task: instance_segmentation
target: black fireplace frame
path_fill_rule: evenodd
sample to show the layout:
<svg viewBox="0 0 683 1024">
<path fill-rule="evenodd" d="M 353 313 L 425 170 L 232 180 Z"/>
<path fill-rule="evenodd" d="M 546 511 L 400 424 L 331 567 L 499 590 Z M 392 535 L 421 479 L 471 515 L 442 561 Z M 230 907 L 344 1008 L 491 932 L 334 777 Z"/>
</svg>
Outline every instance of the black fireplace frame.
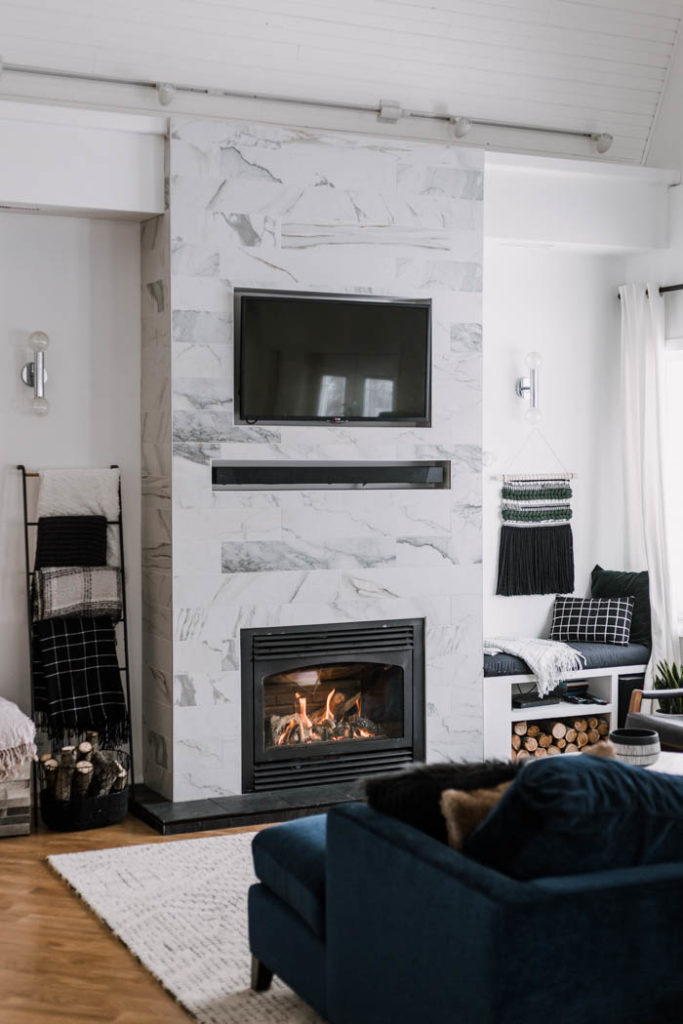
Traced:
<svg viewBox="0 0 683 1024">
<path fill-rule="evenodd" d="M 297 785 L 296 774 L 306 778 L 308 784 L 316 765 L 340 764 L 335 776 L 356 777 L 375 771 L 388 771 L 414 761 L 423 761 L 425 756 L 425 661 L 424 618 L 314 624 L 299 626 L 242 629 L 240 634 L 242 695 L 242 792 L 249 793 L 266 787 L 257 781 L 260 769 L 268 776 L 268 767 L 286 763 L 292 768 L 288 785 Z M 303 654 L 254 656 L 254 637 L 277 643 L 277 638 L 314 632 L 334 644 L 335 636 L 352 635 L 355 629 L 361 634 L 370 629 L 387 629 L 387 644 L 376 649 L 352 648 L 344 657 L 338 652 L 308 653 L 317 666 L 357 660 L 385 665 L 388 661 L 403 669 L 403 697 L 404 735 L 396 738 L 381 737 L 358 740 L 341 740 L 332 744 L 316 743 L 267 749 L 264 738 L 264 704 L 263 679 L 274 672 L 304 668 Z M 397 632 L 412 629 L 412 641 L 402 646 L 393 640 Z M 272 777 L 275 787 L 285 785 L 274 770 Z M 325 784 L 326 778 L 321 776 L 320 785 Z"/>
</svg>

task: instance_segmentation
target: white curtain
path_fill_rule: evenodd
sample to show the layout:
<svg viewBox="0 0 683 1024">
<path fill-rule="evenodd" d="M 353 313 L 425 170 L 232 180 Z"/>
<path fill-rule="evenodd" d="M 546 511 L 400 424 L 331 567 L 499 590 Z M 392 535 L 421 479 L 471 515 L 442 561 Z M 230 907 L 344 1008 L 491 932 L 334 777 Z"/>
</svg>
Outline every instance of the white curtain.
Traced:
<svg viewBox="0 0 683 1024">
<path fill-rule="evenodd" d="M 664 435 L 664 304 L 657 285 L 629 284 L 619 288 L 621 303 L 621 388 L 624 455 L 626 548 L 626 569 L 634 571 L 648 568 L 652 621 L 652 656 L 648 669 L 648 681 L 658 661 L 680 661 L 677 617 L 673 596 L 667 536 L 665 485 L 663 467 Z"/>
</svg>

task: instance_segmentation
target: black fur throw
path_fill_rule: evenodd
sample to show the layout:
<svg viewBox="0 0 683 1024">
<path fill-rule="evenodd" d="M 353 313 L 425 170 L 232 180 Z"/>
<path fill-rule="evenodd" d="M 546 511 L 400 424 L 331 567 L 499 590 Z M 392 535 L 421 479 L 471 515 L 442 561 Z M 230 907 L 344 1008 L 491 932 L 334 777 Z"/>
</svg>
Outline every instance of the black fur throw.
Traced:
<svg viewBox="0 0 683 1024">
<path fill-rule="evenodd" d="M 450 762 L 416 766 L 397 773 L 366 777 L 364 784 L 369 805 L 375 810 L 396 818 L 416 828 L 445 843 L 448 841 L 446 823 L 440 809 L 441 791 L 448 789 L 470 790 L 491 788 L 501 783 L 513 779 L 521 766 L 515 762 L 489 760 L 482 762 Z"/>
</svg>

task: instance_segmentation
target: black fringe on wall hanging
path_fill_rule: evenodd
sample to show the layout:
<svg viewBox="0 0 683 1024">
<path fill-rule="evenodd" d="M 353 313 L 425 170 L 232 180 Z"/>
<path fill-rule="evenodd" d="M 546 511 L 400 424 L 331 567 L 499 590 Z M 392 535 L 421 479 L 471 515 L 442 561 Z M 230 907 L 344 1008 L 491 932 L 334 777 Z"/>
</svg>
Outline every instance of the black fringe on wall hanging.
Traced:
<svg viewBox="0 0 683 1024">
<path fill-rule="evenodd" d="M 574 588 L 573 538 L 570 522 L 572 516 L 570 476 L 539 476 L 537 477 L 504 477 L 501 510 L 503 524 L 501 528 L 497 590 L 497 595 L 514 596 L 556 593 L 571 593 Z"/>
</svg>

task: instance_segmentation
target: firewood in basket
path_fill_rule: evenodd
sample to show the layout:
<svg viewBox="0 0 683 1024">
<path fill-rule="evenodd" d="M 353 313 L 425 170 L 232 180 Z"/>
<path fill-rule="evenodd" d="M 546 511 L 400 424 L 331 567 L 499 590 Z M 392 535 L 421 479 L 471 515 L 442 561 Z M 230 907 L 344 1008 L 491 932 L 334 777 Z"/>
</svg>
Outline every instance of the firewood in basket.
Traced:
<svg viewBox="0 0 683 1024">
<path fill-rule="evenodd" d="M 97 759 L 93 761 L 94 768 L 92 780 L 88 793 L 89 797 L 101 798 L 109 793 L 117 777 L 118 772 L 115 761 L 106 759 L 100 753 Z"/>
<path fill-rule="evenodd" d="M 77 762 L 72 783 L 72 798 L 82 800 L 86 797 L 92 779 L 94 768 L 91 762 L 83 760 Z"/>
<path fill-rule="evenodd" d="M 554 739 L 559 739 L 565 737 L 567 732 L 567 727 L 564 722 L 558 721 L 553 724 L 551 732 Z"/>
<path fill-rule="evenodd" d="M 61 765 L 66 766 L 75 766 L 77 758 L 76 747 L 72 745 L 61 747 L 60 758 Z"/>
<path fill-rule="evenodd" d="M 45 753 L 40 756 L 40 762 L 43 766 L 49 761 L 54 759 L 54 754 L 52 751 Z"/>
<path fill-rule="evenodd" d="M 85 761 L 89 762 L 92 760 L 93 750 L 93 746 L 89 741 L 85 740 L 80 743 L 77 749 L 79 761 Z"/>
<path fill-rule="evenodd" d="M 85 736 L 85 741 L 90 743 L 93 751 L 99 751 L 99 735 L 97 731 L 86 731 Z"/>
<path fill-rule="evenodd" d="M 50 758 L 43 763 L 43 768 L 46 788 L 49 792 L 54 793 L 57 778 L 57 774 L 59 766 L 59 762 L 54 758 Z"/>
<path fill-rule="evenodd" d="M 75 769 L 74 765 L 69 765 L 62 763 L 57 769 L 54 795 L 56 801 L 65 802 L 69 801 L 71 794 L 72 782 Z"/>
<path fill-rule="evenodd" d="M 112 787 L 112 792 L 119 792 L 124 790 L 127 784 L 128 778 L 128 772 L 125 767 L 118 762 L 115 762 L 118 773 Z"/>
</svg>

